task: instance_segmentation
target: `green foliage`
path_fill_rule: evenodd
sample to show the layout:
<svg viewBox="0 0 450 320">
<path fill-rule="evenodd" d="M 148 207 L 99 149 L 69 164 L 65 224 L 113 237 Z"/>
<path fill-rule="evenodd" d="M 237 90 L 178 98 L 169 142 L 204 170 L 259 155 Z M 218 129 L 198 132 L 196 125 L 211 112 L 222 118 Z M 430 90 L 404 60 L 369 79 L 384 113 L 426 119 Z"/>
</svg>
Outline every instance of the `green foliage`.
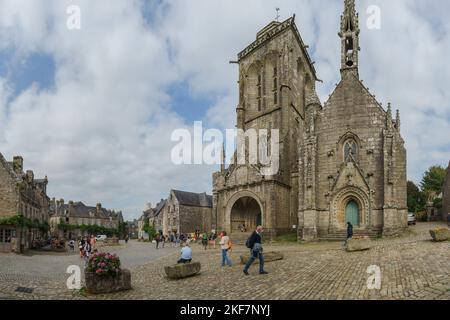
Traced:
<svg viewBox="0 0 450 320">
<path fill-rule="evenodd" d="M 118 229 L 118 233 L 122 238 L 125 237 L 128 232 L 128 227 L 126 222 L 119 222 Z"/>
<path fill-rule="evenodd" d="M 4 218 L 0 219 L 0 224 L 7 225 L 9 225 L 17 227 L 27 228 L 32 229 L 30 228 L 39 229 L 42 233 L 46 233 L 48 232 L 50 228 L 47 222 L 42 223 L 36 222 L 34 222 L 30 219 L 20 214 L 18 214 L 11 217 Z"/>
<path fill-rule="evenodd" d="M 427 213 L 424 211 L 420 211 L 415 214 L 416 220 L 420 222 L 426 222 L 428 219 Z"/>
<path fill-rule="evenodd" d="M 147 233 L 149 237 L 149 241 L 153 241 L 157 233 L 153 225 L 150 225 L 148 217 L 147 219 L 145 219 L 143 230 Z"/>
<path fill-rule="evenodd" d="M 437 198 L 433 200 L 433 207 L 437 209 L 441 209 L 443 205 L 442 200 L 443 202 L 442 198 Z"/>
<path fill-rule="evenodd" d="M 421 185 L 422 192 L 428 193 L 433 192 L 437 194 L 439 194 L 442 190 L 443 185 L 446 174 L 446 170 L 441 166 L 431 166 L 425 173 L 423 177 L 420 185 Z"/>
<path fill-rule="evenodd" d="M 72 225 L 64 223 L 62 223 L 58 225 L 58 229 L 63 230 L 69 231 L 72 230 L 77 230 L 86 231 L 91 234 L 103 234 L 109 237 L 120 234 L 119 233 L 118 229 L 108 228 L 96 225 Z"/>
<path fill-rule="evenodd" d="M 298 240 L 298 238 L 297 233 L 289 233 L 287 234 L 281 235 L 276 238 L 276 241 L 283 242 L 297 242 Z"/>
<path fill-rule="evenodd" d="M 424 194 L 423 194 L 415 183 L 411 181 L 407 181 L 407 201 L 408 211 L 413 213 L 421 211 L 425 209 L 426 200 Z"/>
</svg>

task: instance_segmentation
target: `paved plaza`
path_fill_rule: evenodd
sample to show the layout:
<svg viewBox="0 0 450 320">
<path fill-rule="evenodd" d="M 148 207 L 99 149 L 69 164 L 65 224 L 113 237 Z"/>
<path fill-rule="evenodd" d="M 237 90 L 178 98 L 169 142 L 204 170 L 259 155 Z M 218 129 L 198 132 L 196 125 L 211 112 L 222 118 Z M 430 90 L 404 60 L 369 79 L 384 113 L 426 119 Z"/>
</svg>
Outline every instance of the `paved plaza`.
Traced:
<svg viewBox="0 0 450 320">
<path fill-rule="evenodd" d="M 175 281 L 165 278 L 164 267 L 177 261 L 179 248 L 167 248 L 156 250 L 152 244 L 132 241 L 119 247 L 103 248 L 107 251 L 117 253 L 121 258 L 123 267 L 131 269 L 133 290 L 115 294 L 93 296 L 67 289 L 65 269 L 71 264 L 83 265 L 81 259 L 75 255 L 45 255 L 41 254 L 22 256 L 7 254 L 0 254 L 0 298 L 7 299 L 185 299 L 193 300 L 214 299 L 228 300 L 277 299 L 299 300 L 342 299 L 450 299 L 450 242 L 432 243 L 428 231 L 439 223 L 422 223 L 412 228 L 403 236 L 396 238 L 374 240 L 372 249 L 364 252 L 348 253 L 342 250 L 342 242 L 322 242 L 303 244 L 274 243 L 265 245 L 265 252 L 274 250 L 282 252 L 285 256 L 284 260 L 267 263 L 266 268 L 270 275 L 258 275 L 256 265 L 252 266 L 249 277 L 242 274 L 242 267 L 239 263 L 239 255 L 248 250 L 243 246 L 234 247 L 231 256 L 235 266 L 222 269 L 220 265 L 220 252 L 219 248 L 205 251 L 199 245 L 193 244 L 194 260 L 202 263 L 202 273 L 196 277 Z M 367 290 L 367 268 L 372 265 L 380 266 L 382 279 L 381 290 Z M 20 286 L 34 289 L 32 293 L 20 293 L 15 290 Z"/>
</svg>

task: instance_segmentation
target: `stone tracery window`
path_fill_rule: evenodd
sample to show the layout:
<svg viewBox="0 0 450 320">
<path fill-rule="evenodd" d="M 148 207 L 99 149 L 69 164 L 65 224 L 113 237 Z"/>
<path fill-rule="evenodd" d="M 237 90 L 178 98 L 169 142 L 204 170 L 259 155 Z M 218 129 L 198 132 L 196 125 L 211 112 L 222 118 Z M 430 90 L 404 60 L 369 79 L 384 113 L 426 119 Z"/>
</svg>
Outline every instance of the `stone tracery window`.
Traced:
<svg viewBox="0 0 450 320">
<path fill-rule="evenodd" d="M 350 160 L 357 161 L 358 161 L 358 149 L 356 141 L 352 139 L 348 139 L 344 144 L 344 161 L 347 162 L 352 161 Z"/>
</svg>

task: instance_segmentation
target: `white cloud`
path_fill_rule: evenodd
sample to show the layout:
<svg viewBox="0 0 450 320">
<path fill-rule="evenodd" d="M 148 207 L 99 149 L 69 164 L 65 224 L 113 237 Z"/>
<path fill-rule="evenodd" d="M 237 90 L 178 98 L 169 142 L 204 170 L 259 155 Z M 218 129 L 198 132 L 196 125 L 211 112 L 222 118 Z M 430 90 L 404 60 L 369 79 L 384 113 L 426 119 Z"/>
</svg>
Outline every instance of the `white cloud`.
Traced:
<svg viewBox="0 0 450 320">
<path fill-rule="evenodd" d="M 227 62 L 236 59 L 237 53 L 254 40 L 257 32 L 275 17 L 275 7 L 281 7 L 282 20 L 297 13 L 296 22 L 304 40 L 308 44 L 320 78 L 325 82 L 317 86 L 323 102 L 339 79 L 339 41 L 337 34 L 343 1 L 273 1 L 163 0 L 161 5 L 150 1 L 151 20 L 148 24 L 141 15 L 142 1 L 31 1 L 5 0 L 0 2 L 0 50 L 15 48 L 17 60 L 23 59 L 36 52 L 45 52 L 55 59 L 55 89 L 47 92 L 31 87 L 7 104 L 6 98 L 10 93 L 8 79 L 0 79 L 0 150 L 7 158 L 19 153 L 25 156 L 26 166 L 35 169 L 39 175 L 49 174 L 51 195 L 93 203 L 101 201 L 106 206 L 125 210 L 129 217 L 138 215 L 145 203 L 157 201 L 168 194 L 170 187 L 202 192 L 211 190 L 211 167 L 174 167 L 170 161 L 170 133 L 176 127 L 193 126 L 177 115 L 166 92 L 173 83 L 186 82 L 194 96 L 215 97 L 205 116 L 206 125 L 224 128 L 234 127 L 237 98 L 237 67 Z M 432 163 L 448 163 L 450 142 L 449 99 L 450 65 L 446 62 L 446 53 L 450 51 L 449 26 L 441 8 L 450 6 L 445 0 L 434 1 L 424 16 L 424 1 L 357 0 L 361 21 L 361 55 L 360 74 L 377 98 L 385 104 L 390 101 L 401 109 L 403 134 L 407 143 L 409 174 L 415 180 Z M 382 8 L 382 30 L 370 31 L 365 28 L 365 8 L 372 3 Z M 67 5 L 79 4 L 82 11 L 82 30 L 70 32 L 66 27 Z"/>
</svg>

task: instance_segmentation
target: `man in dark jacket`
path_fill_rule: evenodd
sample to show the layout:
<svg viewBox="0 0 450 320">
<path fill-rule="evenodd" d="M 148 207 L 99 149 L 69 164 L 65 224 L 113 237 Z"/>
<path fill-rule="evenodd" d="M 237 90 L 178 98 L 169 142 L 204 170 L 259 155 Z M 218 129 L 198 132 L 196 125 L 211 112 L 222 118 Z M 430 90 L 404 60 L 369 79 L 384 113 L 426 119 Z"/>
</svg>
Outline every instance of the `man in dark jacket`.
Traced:
<svg viewBox="0 0 450 320">
<path fill-rule="evenodd" d="M 263 227 L 262 226 L 258 226 L 254 232 L 252 234 L 248 240 L 248 247 L 250 247 L 250 257 L 243 271 L 245 275 L 249 275 L 248 270 L 253 263 L 256 259 L 257 258 L 259 258 L 260 268 L 260 274 L 268 274 L 264 269 L 264 259 L 263 252 L 261 235 L 263 231 Z"/>
</svg>

